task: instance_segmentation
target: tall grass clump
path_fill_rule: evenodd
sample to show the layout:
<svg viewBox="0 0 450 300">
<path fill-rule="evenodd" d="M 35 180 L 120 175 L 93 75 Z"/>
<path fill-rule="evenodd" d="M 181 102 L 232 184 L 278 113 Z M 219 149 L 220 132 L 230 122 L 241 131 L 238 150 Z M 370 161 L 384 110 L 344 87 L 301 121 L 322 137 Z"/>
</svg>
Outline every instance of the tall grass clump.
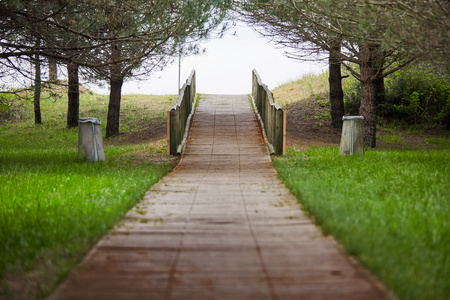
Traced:
<svg viewBox="0 0 450 300">
<path fill-rule="evenodd" d="M 33 124 L 33 120 L 19 118 L 12 122 L 0 124 L 0 298 L 29 299 L 38 299 L 48 294 L 82 257 L 96 241 L 124 216 L 127 211 L 141 199 L 146 191 L 174 167 L 174 162 L 153 162 L 150 156 L 161 152 L 165 153 L 164 143 L 148 141 L 140 144 L 115 144 L 105 139 L 105 152 L 107 161 L 99 163 L 86 163 L 77 160 L 78 129 L 67 129 L 65 119 L 67 108 L 63 100 L 51 101 L 43 100 L 42 107 L 44 125 L 37 126 Z M 172 104 L 170 99 L 156 97 L 153 105 L 150 98 L 143 99 L 129 96 L 130 100 L 124 100 L 123 119 L 129 119 L 129 131 L 136 130 L 137 126 L 164 115 L 163 111 Z M 86 94 L 81 99 L 81 116 L 105 116 L 107 103 L 102 95 Z M 133 159 L 136 153 L 141 157 L 138 161 Z M 132 117 L 127 116 L 129 112 L 135 113 Z M 103 134 L 106 123 L 102 122 Z M 145 114 L 151 110 L 150 118 Z"/>
<path fill-rule="evenodd" d="M 399 152 L 367 151 L 365 157 L 357 156 L 339 157 L 337 148 L 314 148 L 304 152 L 291 150 L 285 158 L 275 158 L 274 164 L 282 180 L 297 197 L 304 209 L 311 214 L 326 234 L 333 234 L 350 254 L 355 256 L 376 275 L 401 299 L 450 299 L 450 163 L 450 151 L 411 151 Z"/>
<path fill-rule="evenodd" d="M 300 79 L 285 83 L 279 86 L 272 90 L 272 91 L 276 97 L 275 101 L 282 106 L 285 106 L 291 103 L 296 102 L 311 96 L 311 95 L 329 93 L 328 80 L 328 72 L 323 72 L 316 75 L 312 74 L 304 75 Z"/>
</svg>

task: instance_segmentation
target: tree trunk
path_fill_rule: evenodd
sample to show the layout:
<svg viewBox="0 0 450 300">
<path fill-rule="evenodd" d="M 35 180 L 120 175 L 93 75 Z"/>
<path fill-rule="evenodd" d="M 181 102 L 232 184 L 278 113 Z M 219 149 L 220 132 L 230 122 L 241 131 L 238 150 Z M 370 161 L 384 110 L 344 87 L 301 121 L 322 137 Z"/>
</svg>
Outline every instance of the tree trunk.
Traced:
<svg viewBox="0 0 450 300">
<path fill-rule="evenodd" d="M 52 58 L 48 58 L 49 72 L 49 82 L 53 83 L 57 82 L 58 79 L 57 74 L 57 62 L 56 60 Z"/>
<path fill-rule="evenodd" d="M 67 121 L 67 125 L 69 128 L 78 126 L 79 114 L 79 84 L 78 69 L 78 65 L 71 63 L 67 63 L 68 77 L 68 104 Z"/>
<path fill-rule="evenodd" d="M 331 47 L 331 51 L 329 53 L 329 98 L 330 106 L 331 122 L 333 127 L 342 129 L 342 125 L 343 123 L 342 118 L 344 115 L 344 106 L 342 84 L 341 65 L 339 57 L 340 49 L 340 45 L 341 44 L 337 43 Z"/>
<path fill-rule="evenodd" d="M 377 104 L 383 103 L 384 102 L 385 92 L 384 77 L 377 77 L 375 80 L 375 88 L 376 92 Z"/>
<path fill-rule="evenodd" d="M 42 124 L 41 111 L 40 107 L 41 85 L 41 68 L 39 50 L 36 50 L 34 61 L 35 68 L 34 89 L 34 106 L 35 124 Z M 36 44 L 38 48 L 40 44 L 40 40 L 39 39 Z"/>
<path fill-rule="evenodd" d="M 361 69 L 361 98 L 360 115 L 364 117 L 365 137 L 365 144 L 372 148 L 376 148 L 376 133 L 377 117 L 376 113 L 377 103 L 377 98 L 383 96 L 384 90 L 384 81 L 381 74 L 377 74 L 384 61 L 377 59 L 379 57 L 379 46 L 375 45 L 370 46 L 365 46 L 361 47 L 360 67 Z"/>
<path fill-rule="evenodd" d="M 107 119 L 106 136 L 108 138 L 113 136 L 119 134 L 119 124 L 121 95 L 121 91 L 124 79 L 124 77 L 122 76 L 113 75 L 110 81 L 110 95 L 109 102 Z"/>
<path fill-rule="evenodd" d="M 365 137 L 365 144 L 370 147 L 375 148 L 376 146 L 376 91 L 375 86 L 373 81 L 367 79 L 362 81 L 361 92 L 361 105 L 359 111 L 360 115 L 364 117 Z M 363 69 L 368 69 L 361 64 L 361 73 L 363 73 Z"/>
</svg>

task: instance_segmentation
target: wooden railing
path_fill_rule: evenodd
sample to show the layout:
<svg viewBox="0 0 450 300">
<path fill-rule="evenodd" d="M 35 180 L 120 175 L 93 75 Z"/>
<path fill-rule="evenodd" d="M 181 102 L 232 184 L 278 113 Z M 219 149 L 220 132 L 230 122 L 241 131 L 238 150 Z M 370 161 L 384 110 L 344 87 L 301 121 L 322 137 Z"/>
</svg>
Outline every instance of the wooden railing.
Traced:
<svg viewBox="0 0 450 300">
<path fill-rule="evenodd" d="M 272 154 L 283 155 L 285 154 L 286 128 L 286 112 L 279 104 L 275 103 L 271 92 L 266 85 L 262 83 L 260 78 L 256 70 L 252 70 L 252 96 L 256 110 L 263 124 L 263 128 Z"/>
<path fill-rule="evenodd" d="M 179 99 L 167 113 L 167 132 L 168 154 L 171 155 L 180 155 L 183 149 L 188 136 L 190 121 L 195 108 L 194 105 L 196 93 L 196 89 L 195 70 L 193 70 L 186 82 L 180 90 Z"/>
</svg>

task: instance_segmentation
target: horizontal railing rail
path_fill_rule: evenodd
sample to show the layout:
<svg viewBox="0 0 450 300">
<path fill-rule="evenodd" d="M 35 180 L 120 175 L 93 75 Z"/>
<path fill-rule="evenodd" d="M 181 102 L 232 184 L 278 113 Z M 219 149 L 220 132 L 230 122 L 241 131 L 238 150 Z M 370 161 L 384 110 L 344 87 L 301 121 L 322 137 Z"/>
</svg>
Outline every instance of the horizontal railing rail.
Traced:
<svg viewBox="0 0 450 300">
<path fill-rule="evenodd" d="M 186 142 L 189 130 L 190 121 L 195 108 L 194 104 L 196 95 L 196 74 L 194 69 L 181 89 L 178 100 L 173 106 L 170 111 L 167 112 L 167 132 L 168 154 L 171 155 L 178 155 L 182 153 Z"/>
<path fill-rule="evenodd" d="M 285 155 L 286 141 L 286 112 L 279 104 L 275 103 L 272 93 L 267 86 L 263 84 L 256 70 L 252 70 L 252 96 L 256 110 L 263 124 L 263 129 L 265 133 L 270 150 L 272 154 L 281 155 Z"/>
</svg>

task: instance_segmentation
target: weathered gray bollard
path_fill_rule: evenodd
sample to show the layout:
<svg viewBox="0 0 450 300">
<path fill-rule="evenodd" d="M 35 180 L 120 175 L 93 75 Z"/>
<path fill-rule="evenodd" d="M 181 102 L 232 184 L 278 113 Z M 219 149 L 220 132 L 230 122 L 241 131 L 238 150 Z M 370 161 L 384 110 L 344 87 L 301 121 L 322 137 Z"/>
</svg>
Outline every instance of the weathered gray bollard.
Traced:
<svg viewBox="0 0 450 300">
<path fill-rule="evenodd" d="M 78 153 L 78 159 L 83 160 L 85 159 L 90 162 L 104 161 L 105 157 L 102 138 L 101 127 L 101 120 L 98 118 L 86 117 L 88 118 L 79 118 L 79 130 Z"/>
<path fill-rule="evenodd" d="M 343 124 L 339 155 L 346 155 L 359 154 L 364 155 L 364 118 L 361 116 L 343 116 Z"/>
</svg>

